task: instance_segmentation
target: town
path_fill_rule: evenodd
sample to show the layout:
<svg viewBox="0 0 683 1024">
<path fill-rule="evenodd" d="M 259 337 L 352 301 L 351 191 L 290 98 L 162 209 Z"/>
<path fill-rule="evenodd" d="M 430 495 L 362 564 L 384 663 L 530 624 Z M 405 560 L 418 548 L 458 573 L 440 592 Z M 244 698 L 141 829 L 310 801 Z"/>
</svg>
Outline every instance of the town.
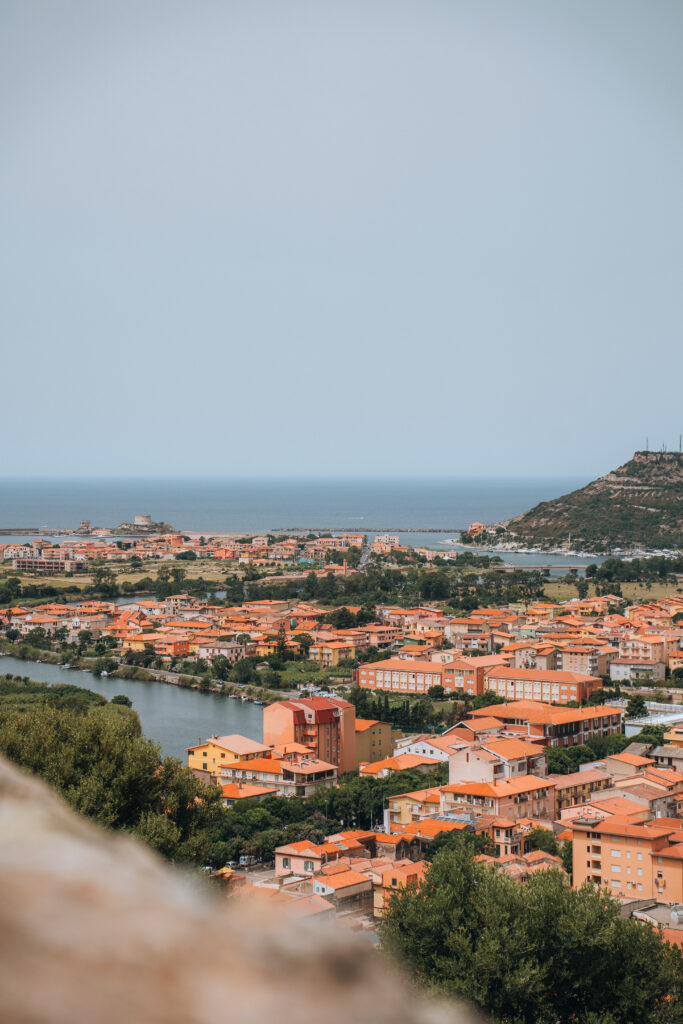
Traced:
<svg viewBox="0 0 683 1024">
<path fill-rule="evenodd" d="M 373 933 L 396 890 L 420 888 L 437 849 L 457 841 L 474 843 L 476 861 L 523 884 L 540 871 L 556 870 L 576 889 L 587 880 L 609 890 L 628 913 L 660 930 L 667 940 L 683 946 L 683 707 L 674 698 L 683 683 L 683 600 L 674 582 L 667 596 L 633 602 L 609 591 L 552 601 L 530 599 L 452 614 L 441 600 L 418 605 L 329 603 L 287 597 L 213 601 L 182 590 L 157 597 L 16 603 L 1 611 L 4 652 L 90 667 L 100 674 L 163 681 L 222 693 L 262 704 L 262 738 L 212 734 L 187 747 L 187 766 L 206 791 L 218 791 L 224 810 L 241 815 L 277 799 L 325 800 L 355 779 L 354 799 L 337 832 L 278 843 L 278 835 L 233 844 L 233 858 L 212 868 L 212 879 L 226 897 L 269 899 L 305 917 L 331 919 L 344 928 Z M 187 563 L 197 558 L 234 562 L 240 570 L 286 562 L 304 582 L 350 577 L 383 560 L 419 556 L 425 573 L 433 572 L 434 553 L 400 547 L 397 536 L 380 536 L 368 544 L 365 535 L 207 540 L 173 532 L 122 541 L 72 539 L 57 546 L 42 539 L 2 549 L 14 572 L 42 574 L 153 559 Z M 374 799 L 360 812 L 363 785 Z M 185 577 L 164 576 L 167 590 Z"/>
</svg>

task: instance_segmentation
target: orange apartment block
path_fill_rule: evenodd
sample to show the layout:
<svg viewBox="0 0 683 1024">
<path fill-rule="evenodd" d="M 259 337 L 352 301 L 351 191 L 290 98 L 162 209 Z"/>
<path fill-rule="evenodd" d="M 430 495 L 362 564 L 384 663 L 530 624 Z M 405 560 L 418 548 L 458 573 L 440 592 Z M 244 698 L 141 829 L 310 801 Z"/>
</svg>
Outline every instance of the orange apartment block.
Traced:
<svg viewBox="0 0 683 1024">
<path fill-rule="evenodd" d="M 521 818 L 531 818 L 552 821 L 555 817 L 554 783 L 548 779 L 526 775 L 520 777 L 510 778 L 490 783 L 468 782 L 450 784 L 441 788 L 441 813 L 448 813 L 466 811 L 486 813 L 516 821 Z"/>
<path fill-rule="evenodd" d="M 494 668 L 489 674 L 487 680 L 487 688 L 495 693 L 508 699 L 548 701 L 565 704 L 571 701 L 583 702 L 589 699 L 592 693 L 603 686 L 602 680 L 596 676 L 589 676 L 571 672 L 537 669 L 525 669 L 513 667 Z"/>
<path fill-rule="evenodd" d="M 442 686 L 446 692 L 476 695 L 484 692 L 485 671 L 483 666 L 478 664 L 478 659 L 469 659 L 463 658 L 446 663 L 427 660 L 405 660 L 401 658 L 393 658 L 383 661 L 361 665 L 353 674 L 354 681 L 362 688 L 409 694 L 426 693 L 432 686 Z"/>
<path fill-rule="evenodd" d="M 502 722 L 507 729 L 540 744 L 562 747 L 585 744 L 588 739 L 598 736 L 606 736 L 621 732 L 621 721 L 624 711 L 615 707 L 599 706 L 571 709 L 552 706 L 541 702 L 521 700 L 470 712 L 470 720 L 489 719 L 494 715 L 496 721 Z"/>
<path fill-rule="evenodd" d="M 586 880 L 610 889 L 613 895 L 635 899 L 656 899 L 670 903 L 683 903 L 683 822 L 676 819 L 663 819 L 637 824 L 624 817 L 614 816 L 601 821 L 577 819 L 571 823 L 573 843 L 573 886 L 578 887 Z"/>
<path fill-rule="evenodd" d="M 356 771 L 355 707 L 343 699 L 317 697 L 304 699 L 295 699 L 277 702 L 264 708 L 263 717 L 264 743 L 279 748 L 283 745 L 295 743 L 309 747 L 316 757 L 335 765 L 341 773 Z"/>
</svg>

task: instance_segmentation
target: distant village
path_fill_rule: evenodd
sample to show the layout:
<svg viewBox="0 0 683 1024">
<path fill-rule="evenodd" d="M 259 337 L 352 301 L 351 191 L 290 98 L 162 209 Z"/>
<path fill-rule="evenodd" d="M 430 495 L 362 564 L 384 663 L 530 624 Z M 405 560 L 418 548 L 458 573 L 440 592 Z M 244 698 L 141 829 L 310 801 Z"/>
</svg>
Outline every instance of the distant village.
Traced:
<svg viewBox="0 0 683 1024">
<path fill-rule="evenodd" d="M 479 859 L 523 884 L 533 873 L 550 869 L 567 872 L 576 887 L 587 879 L 604 887 L 674 942 L 683 945 L 683 922 L 669 908 L 683 903 L 683 707 L 642 701 L 636 712 L 620 696 L 620 688 L 664 687 L 683 676 L 683 597 L 677 594 L 614 611 L 619 597 L 609 594 L 557 603 L 539 601 L 524 607 L 482 607 L 457 617 L 435 606 L 376 605 L 371 621 L 360 622 L 361 606 L 345 605 L 349 621 L 341 627 L 328 622 L 330 608 L 286 599 L 250 600 L 228 608 L 182 592 L 160 599 L 143 597 L 121 604 L 99 600 L 11 607 L 1 612 L 5 635 L 19 644 L 39 634 L 49 642 L 72 642 L 84 633 L 102 642 L 115 660 L 146 653 L 171 669 L 176 663 L 257 664 L 274 655 L 326 669 L 347 670 L 327 691 L 305 685 L 263 706 L 263 742 L 239 735 L 212 735 L 187 748 L 187 767 L 208 786 L 219 787 L 225 808 L 257 804 L 271 796 L 306 797 L 352 774 L 368 779 L 441 771 L 444 783 L 392 794 L 372 830 L 347 829 L 318 842 L 303 840 L 278 847 L 269 865 L 248 857 L 219 869 L 215 877 L 224 890 L 291 905 L 300 915 L 330 916 L 356 928 L 372 928 L 395 889 L 422 883 L 429 844 L 454 832 L 487 841 Z M 334 550 L 342 560 L 311 572 L 353 573 L 343 555 L 365 547 L 364 535 L 275 540 L 262 536 L 219 542 L 173 532 L 130 539 L 126 548 L 105 538 L 72 538 L 57 546 L 41 539 L 25 545 L 5 544 L 2 555 L 16 568 L 51 572 L 95 560 L 174 559 L 188 553 L 245 564 L 318 561 Z M 439 731 L 418 732 L 397 728 L 394 722 L 361 714 L 364 700 L 372 696 L 404 700 L 461 701 L 462 715 Z M 592 746 L 595 754 L 572 763 L 576 770 L 557 771 L 558 757 Z M 379 555 L 399 548 L 397 536 L 381 536 L 371 546 Z M 618 750 L 609 744 L 615 736 L 625 740 Z"/>
<path fill-rule="evenodd" d="M 64 540 L 56 542 L 43 535 L 23 543 L 0 543 L 0 560 L 11 563 L 15 570 L 40 573 L 85 572 L 93 563 L 141 560 L 174 560 L 179 556 L 233 562 L 240 565 L 269 566 L 279 563 L 307 564 L 324 559 L 332 552 L 362 551 L 367 542 L 366 534 L 343 534 L 339 536 L 283 537 L 262 535 L 241 539 L 223 537 L 207 539 L 172 531 L 161 533 L 150 532 L 153 527 L 150 515 L 137 515 L 132 524 L 123 524 L 114 535 L 109 529 L 92 527 L 88 521 L 82 521 L 79 528 Z M 367 547 L 367 554 L 386 555 L 399 552 L 416 553 L 429 561 L 440 555 L 446 558 L 456 557 L 455 553 L 401 546 L 397 535 L 379 534 Z M 346 572 L 345 568 L 331 568 L 332 572 Z"/>
</svg>

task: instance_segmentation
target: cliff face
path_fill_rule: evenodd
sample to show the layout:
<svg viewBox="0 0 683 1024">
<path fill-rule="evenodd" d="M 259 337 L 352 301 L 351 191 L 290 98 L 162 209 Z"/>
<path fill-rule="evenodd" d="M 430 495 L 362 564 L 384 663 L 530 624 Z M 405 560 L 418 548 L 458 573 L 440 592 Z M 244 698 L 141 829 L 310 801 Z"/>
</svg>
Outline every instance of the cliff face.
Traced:
<svg viewBox="0 0 683 1024">
<path fill-rule="evenodd" d="M 560 544 L 571 538 L 572 547 L 588 547 L 595 550 L 607 550 L 612 547 L 683 548 L 683 455 L 675 452 L 636 452 L 629 462 L 584 487 L 552 501 L 541 503 L 527 513 L 509 520 L 507 526 L 516 539 L 529 542 Z"/>
</svg>

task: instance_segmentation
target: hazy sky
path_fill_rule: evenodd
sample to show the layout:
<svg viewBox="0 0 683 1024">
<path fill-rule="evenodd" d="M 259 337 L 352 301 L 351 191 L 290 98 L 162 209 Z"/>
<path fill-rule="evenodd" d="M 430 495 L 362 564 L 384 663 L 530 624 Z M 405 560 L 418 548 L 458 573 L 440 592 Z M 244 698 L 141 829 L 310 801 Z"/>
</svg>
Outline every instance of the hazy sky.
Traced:
<svg viewBox="0 0 683 1024">
<path fill-rule="evenodd" d="M 591 474 L 606 471 L 645 445 L 677 444 L 682 427 L 683 101 L 683 4 L 678 0 L 348 0 L 300 2 L 0 0 L 0 308 L 3 438 L 0 474 L 300 475 L 397 474 Z"/>
</svg>

